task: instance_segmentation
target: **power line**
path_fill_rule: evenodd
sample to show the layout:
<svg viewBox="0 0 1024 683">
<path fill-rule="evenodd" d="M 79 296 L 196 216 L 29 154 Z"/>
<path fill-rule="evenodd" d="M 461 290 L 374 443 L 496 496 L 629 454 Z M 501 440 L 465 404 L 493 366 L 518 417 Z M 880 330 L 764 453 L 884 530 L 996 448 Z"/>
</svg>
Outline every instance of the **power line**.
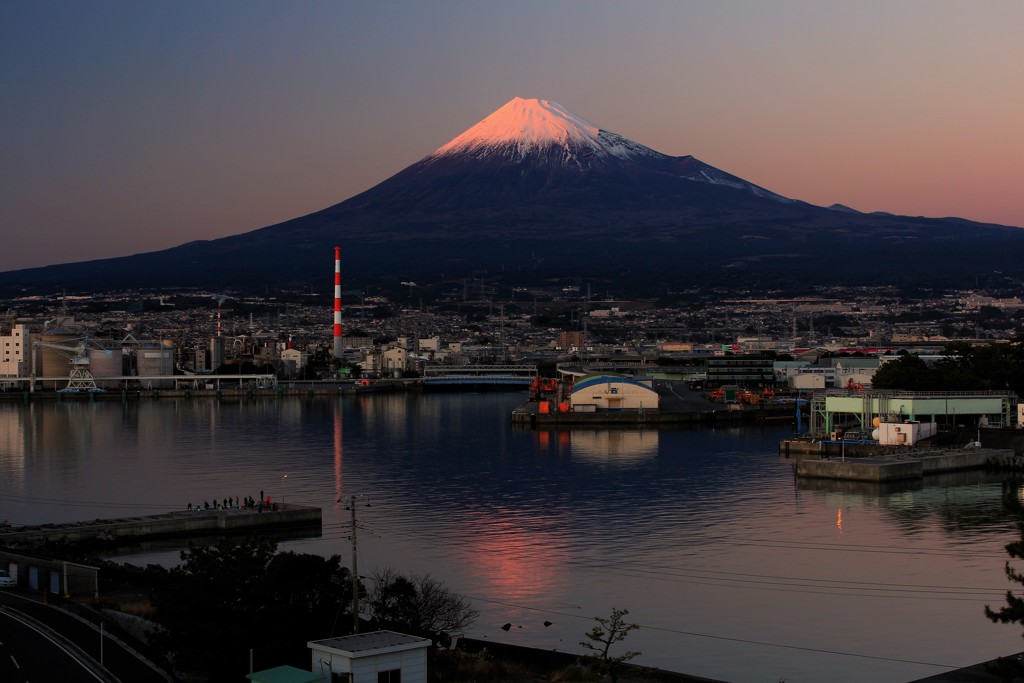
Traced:
<svg viewBox="0 0 1024 683">
<path fill-rule="evenodd" d="M 1000 598 L 1005 592 L 1005 588 L 970 587 L 879 583 L 741 573 L 644 564 L 635 566 L 623 563 L 611 566 L 604 560 L 584 560 L 572 560 L 573 565 L 592 571 L 612 575 L 632 577 L 654 575 L 658 579 L 695 585 L 724 586 L 779 592 L 793 592 L 840 596 L 953 601 L 974 601 L 982 597 Z M 499 553 L 499 549 L 487 550 L 468 542 L 442 539 L 434 544 L 481 552 Z M 429 537 L 422 534 L 397 533 L 393 536 L 406 536 L 419 540 Z M 313 543 L 316 539 L 310 539 L 296 543 Z"/>
<path fill-rule="evenodd" d="M 644 576 L 662 580 L 708 586 L 728 586 L 757 590 L 806 593 L 842 596 L 908 599 L 949 600 L 972 600 L 988 596 L 997 599 L 1005 593 L 1005 588 L 994 588 L 861 582 L 846 580 L 783 576 L 698 569 L 682 566 L 642 564 L 632 565 L 621 562 L 611 565 L 604 559 L 578 559 L 570 562 L 580 568 L 612 575 L 633 577 Z M 979 557 L 978 553 L 931 548 L 910 549 L 873 545 L 843 545 L 828 543 L 804 543 L 800 542 L 768 543 L 746 538 L 721 539 L 728 542 L 765 547 L 800 549 L 818 552 L 853 552 L 910 555 L 934 555 Z M 377 521 L 374 525 L 390 536 L 421 540 L 432 537 L 436 544 L 480 552 L 501 552 L 482 548 L 474 542 L 446 538 L 442 535 L 408 531 L 401 526 Z M 42 504 L 56 502 L 73 507 L 96 505 L 117 509 L 154 509 L 155 505 L 100 503 L 86 500 L 58 501 L 46 498 L 10 495 L 10 499 Z M 350 538 L 351 525 L 340 522 L 323 525 L 321 537 L 314 539 L 287 539 L 291 544 L 308 544 L 323 540 Z M 373 533 L 373 529 L 359 524 L 360 529 Z M 995 559 L 1006 559 L 1004 554 L 989 556 Z"/>
</svg>

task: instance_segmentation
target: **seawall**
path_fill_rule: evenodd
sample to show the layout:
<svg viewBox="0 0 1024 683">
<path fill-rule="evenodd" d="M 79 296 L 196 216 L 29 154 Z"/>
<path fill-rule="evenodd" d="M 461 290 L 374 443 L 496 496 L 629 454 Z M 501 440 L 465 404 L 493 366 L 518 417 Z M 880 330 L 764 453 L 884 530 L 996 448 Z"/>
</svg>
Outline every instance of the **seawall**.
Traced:
<svg viewBox="0 0 1024 683">
<path fill-rule="evenodd" d="M 45 542 L 64 541 L 72 542 L 97 541 L 108 543 L 131 543 L 160 538 L 202 536 L 279 531 L 296 531 L 304 529 L 317 532 L 322 528 L 321 508 L 278 503 L 277 509 L 236 508 L 170 512 L 156 515 L 111 519 L 99 519 L 74 523 L 8 527 L 0 532 L 0 545 L 31 545 Z"/>
<path fill-rule="evenodd" d="M 1014 451 L 1006 449 L 965 448 L 952 450 L 909 452 L 902 454 L 877 457 L 847 457 L 824 459 L 804 458 L 796 461 L 796 473 L 798 477 L 869 482 L 884 482 L 922 478 L 927 475 L 991 467 L 1001 467 L 1012 461 Z"/>
</svg>

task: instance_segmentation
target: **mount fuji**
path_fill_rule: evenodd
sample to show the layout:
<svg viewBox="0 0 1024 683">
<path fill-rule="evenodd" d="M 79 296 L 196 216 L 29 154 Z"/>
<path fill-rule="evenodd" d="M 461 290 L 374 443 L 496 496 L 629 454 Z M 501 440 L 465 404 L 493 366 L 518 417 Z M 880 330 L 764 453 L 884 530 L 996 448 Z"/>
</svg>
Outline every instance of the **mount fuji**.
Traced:
<svg viewBox="0 0 1024 683">
<path fill-rule="evenodd" d="M 979 271 L 1021 277 L 1024 230 L 951 218 L 936 219 L 861 213 L 839 204 L 826 208 L 785 197 L 689 156 L 670 156 L 599 127 L 552 101 L 515 98 L 429 155 L 361 194 L 318 212 L 236 236 L 126 257 L 0 273 L 0 285 L 5 291 L 86 290 L 119 287 L 192 286 L 216 288 L 329 287 L 334 245 L 342 246 L 344 279 L 352 286 L 444 277 L 454 279 L 478 275 L 526 282 L 552 278 L 596 280 L 634 295 L 702 285 L 800 289 L 808 284 L 903 283 L 954 287 L 976 281 Z"/>
</svg>

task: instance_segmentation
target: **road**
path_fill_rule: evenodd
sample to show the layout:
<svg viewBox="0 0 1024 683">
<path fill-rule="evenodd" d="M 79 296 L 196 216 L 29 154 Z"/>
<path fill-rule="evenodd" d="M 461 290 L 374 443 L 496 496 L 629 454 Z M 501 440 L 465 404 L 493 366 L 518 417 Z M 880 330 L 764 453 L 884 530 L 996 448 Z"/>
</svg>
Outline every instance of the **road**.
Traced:
<svg viewBox="0 0 1024 683">
<path fill-rule="evenodd" d="M 105 683 L 107 679 L 97 674 L 71 654 L 69 650 L 33 625 L 16 612 L 5 607 L 0 610 L 0 676 L 0 680 L 14 683 L 55 680 Z"/>
<path fill-rule="evenodd" d="M 37 594 L 23 592 L 19 590 L 0 590 L 0 607 L 5 617 L 0 633 L 5 645 L 0 651 L 0 681 L 47 681 L 51 680 L 102 681 L 117 680 L 136 683 L 167 683 L 168 677 L 150 666 L 108 634 L 101 641 L 97 615 L 93 614 L 85 618 L 73 616 L 66 611 L 39 602 Z M 78 658 L 92 662 L 102 677 L 84 677 L 80 673 L 70 677 L 56 676 L 51 669 L 43 669 L 43 674 L 35 673 L 30 676 L 15 673 L 33 661 L 49 664 L 61 659 L 50 651 L 37 658 L 35 647 L 26 650 L 24 656 L 19 648 L 29 646 L 30 640 L 13 639 L 9 637 L 7 626 L 20 619 L 19 632 L 33 631 L 39 639 L 41 632 L 59 633 L 59 638 L 48 638 L 61 642 L 49 646 L 62 650 L 63 657 L 68 658 L 72 650 Z M 96 667 L 95 662 L 102 662 L 103 667 Z M 103 669 L 114 677 L 103 675 Z M 14 672 L 14 676 L 9 678 L 7 672 Z M 64 646 L 67 640 L 72 646 Z M 43 626 L 26 625 L 38 623 Z"/>
</svg>

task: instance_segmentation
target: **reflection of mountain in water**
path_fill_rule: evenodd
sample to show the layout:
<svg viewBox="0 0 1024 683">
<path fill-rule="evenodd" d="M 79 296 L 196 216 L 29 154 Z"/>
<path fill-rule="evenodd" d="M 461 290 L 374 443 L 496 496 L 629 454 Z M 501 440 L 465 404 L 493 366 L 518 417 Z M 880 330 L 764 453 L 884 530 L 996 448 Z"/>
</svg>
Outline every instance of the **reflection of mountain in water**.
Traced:
<svg viewBox="0 0 1024 683">
<path fill-rule="evenodd" d="M 1006 524 L 1015 519 L 1017 512 L 1005 503 L 1004 498 L 1016 502 L 1021 494 L 1021 482 L 1006 482 L 1003 474 L 983 471 L 967 471 L 932 475 L 922 479 L 882 483 L 805 479 L 798 480 L 799 490 L 820 493 L 828 504 L 840 507 L 852 505 L 878 507 L 911 536 L 936 522 L 951 535 L 985 533 L 1005 533 Z M 1002 483 L 1002 490 L 994 485 Z"/>
</svg>

